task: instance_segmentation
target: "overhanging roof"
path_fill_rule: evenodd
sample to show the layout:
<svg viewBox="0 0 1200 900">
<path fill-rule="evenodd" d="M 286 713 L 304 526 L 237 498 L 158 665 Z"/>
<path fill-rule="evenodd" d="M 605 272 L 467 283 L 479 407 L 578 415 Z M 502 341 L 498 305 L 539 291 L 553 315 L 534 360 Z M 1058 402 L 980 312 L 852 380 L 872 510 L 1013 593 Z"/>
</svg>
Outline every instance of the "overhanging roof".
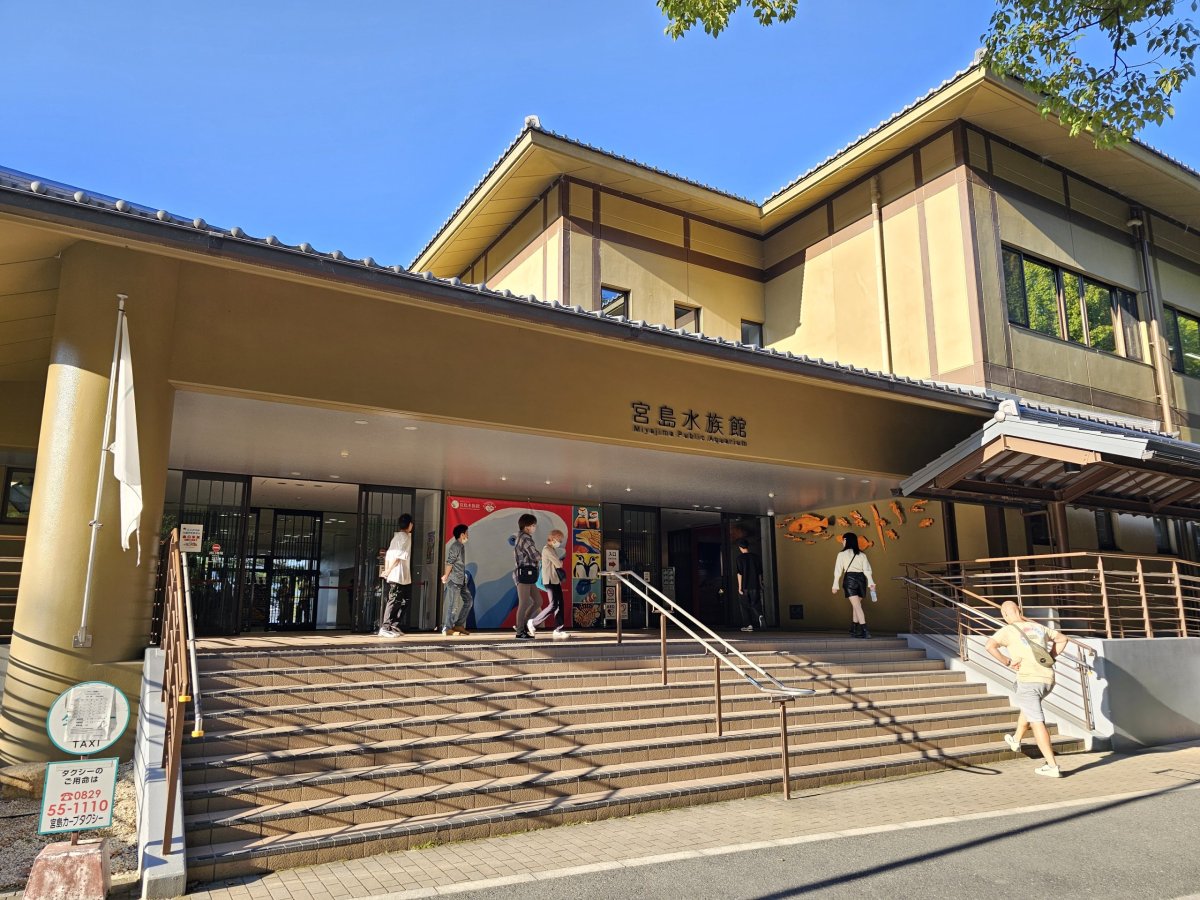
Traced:
<svg viewBox="0 0 1200 900">
<path fill-rule="evenodd" d="M 1200 519 L 1200 447 L 1158 433 L 1094 423 L 1081 424 L 1061 417 L 1024 418 L 1011 401 L 1006 401 L 992 419 L 980 430 L 901 483 L 900 494 L 952 501 L 1019 506 L 1058 502 L 1084 507 Z"/>
<path fill-rule="evenodd" d="M 761 204 L 536 127 L 524 129 L 413 261 L 411 268 L 449 277 L 463 272 L 556 178 L 566 175 L 761 236 L 850 185 L 874 169 L 960 119 L 977 126 L 1183 224 L 1200 228 L 1200 173 L 1136 140 L 1111 150 L 1098 150 L 1086 135 L 1073 138 L 1056 120 L 1040 115 L 1037 97 L 1019 84 L 974 66 L 959 72 L 764 200 Z"/>
</svg>

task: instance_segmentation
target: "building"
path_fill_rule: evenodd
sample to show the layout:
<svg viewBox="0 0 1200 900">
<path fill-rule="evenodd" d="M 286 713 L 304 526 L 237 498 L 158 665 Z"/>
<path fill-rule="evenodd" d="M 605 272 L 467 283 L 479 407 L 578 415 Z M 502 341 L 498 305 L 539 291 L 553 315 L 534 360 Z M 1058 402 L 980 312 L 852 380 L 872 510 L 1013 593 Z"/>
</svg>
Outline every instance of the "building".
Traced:
<svg viewBox="0 0 1200 900">
<path fill-rule="evenodd" d="M 373 628 L 378 614 L 377 560 L 401 512 L 416 516 L 414 628 L 439 622 L 438 577 L 450 510 L 534 507 L 547 523 L 584 507 L 601 549 L 660 585 L 716 628 L 738 624 L 730 576 L 734 539 L 748 538 L 766 562 L 768 623 L 786 628 L 842 628 L 845 603 L 828 592 L 835 534 L 850 527 L 869 537 L 880 583 L 907 561 L 973 558 L 1089 546 L 1200 559 L 1200 381 L 1200 174 L 1138 143 L 1103 152 L 1043 118 L 1025 91 L 976 67 L 960 73 L 760 204 L 549 133 L 532 120 L 408 268 L 282 243 L 10 171 L 0 171 L 0 455 L 6 471 L 2 529 L 22 551 L 10 650 L 1 756 L 10 761 L 45 757 L 44 711 L 63 686 L 92 677 L 110 680 L 135 696 L 142 652 L 152 631 L 156 537 L 180 522 L 205 525 L 203 552 L 191 557 L 198 629 L 213 635 L 265 628 Z M 119 293 L 126 296 L 136 380 L 144 506 L 141 567 L 109 528 L 100 532 L 86 647 L 76 647 Z M 599 554 L 584 553 L 573 597 L 604 628 Z M 479 552 L 504 558 L 506 525 L 501 520 L 476 535 Z M 884 602 L 872 619 L 882 630 L 904 628 L 906 609 Z M 502 596 L 476 611 L 482 626 L 501 627 L 510 615 Z M 1011 399 L 1024 431 L 984 426 Z M 116 490 L 107 491 L 102 521 L 116 521 Z M 631 603 L 630 624 L 645 624 L 645 609 Z"/>
</svg>

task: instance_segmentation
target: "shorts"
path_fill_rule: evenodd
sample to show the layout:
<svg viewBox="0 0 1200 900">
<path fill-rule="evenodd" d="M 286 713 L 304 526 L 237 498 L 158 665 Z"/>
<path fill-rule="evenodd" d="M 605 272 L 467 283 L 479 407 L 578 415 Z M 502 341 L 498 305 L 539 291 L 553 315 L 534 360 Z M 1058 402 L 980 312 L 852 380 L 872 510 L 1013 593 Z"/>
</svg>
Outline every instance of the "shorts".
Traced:
<svg viewBox="0 0 1200 900">
<path fill-rule="evenodd" d="M 1041 682 L 1017 682 L 1015 699 L 1018 709 L 1025 714 L 1028 721 L 1033 722 L 1045 722 L 1044 715 L 1042 708 L 1042 701 L 1052 690 L 1054 685 Z"/>
<path fill-rule="evenodd" d="M 865 598 L 868 592 L 867 580 L 865 574 L 858 572 L 846 572 L 843 576 L 843 586 L 844 594 L 846 598 L 854 597 Z"/>
</svg>

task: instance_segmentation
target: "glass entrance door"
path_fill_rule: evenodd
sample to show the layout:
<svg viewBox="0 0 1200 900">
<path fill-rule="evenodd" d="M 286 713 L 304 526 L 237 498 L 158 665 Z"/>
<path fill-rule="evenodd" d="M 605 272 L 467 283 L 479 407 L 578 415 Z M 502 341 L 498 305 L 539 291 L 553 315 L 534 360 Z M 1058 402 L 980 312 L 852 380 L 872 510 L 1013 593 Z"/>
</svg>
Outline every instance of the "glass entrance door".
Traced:
<svg viewBox="0 0 1200 900">
<path fill-rule="evenodd" d="M 244 564 L 250 494 L 250 479 L 244 476 L 191 472 L 184 472 L 182 480 L 178 515 L 180 524 L 202 524 L 203 542 L 201 552 L 188 554 L 188 570 L 196 631 L 199 636 L 233 635 L 239 631 L 242 575 Z"/>
<path fill-rule="evenodd" d="M 749 552 L 757 555 L 761 565 L 763 584 L 761 600 L 767 627 L 778 626 L 779 614 L 775 575 L 773 520 L 769 517 L 752 515 L 723 514 L 724 550 L 726 561 L 726 594 L 730 601 L 725 606 L 727 628 L 741 627 L 743 623 L 737 586 L 737 566 L 741 552 L 737 545 L 743 539 L 749 544 Z"/>
<path fill-rule="evenodd" d="M 320 571 L 320 558 L 322 514 L 312 512 L 274 509 L 270 557 L 266 561 L 269 607 L 266 628 L 276 630 L 314 630 L 316 625 L 316 608 Z M 262 516 L 271 512 L 263 510 Z"/>
<path fill-rule="evenodd" d="M 384 557 L 401 516 L 414 513 L 414 491 L 410 489 L 364 485 L 360 487 L 358 503 L 358 544 L 351 615 L 353 630 L 362 633 L 374 632 L 378 628 L 382 609 L 384 585 L 381 576 Z M 420 537 L 414 527 L 414 551 Z M 412 615 L 414 611 L 408 610 L 405 615 Z M 414 601 L 420 600 L 414 592 Z"/>
</svg>

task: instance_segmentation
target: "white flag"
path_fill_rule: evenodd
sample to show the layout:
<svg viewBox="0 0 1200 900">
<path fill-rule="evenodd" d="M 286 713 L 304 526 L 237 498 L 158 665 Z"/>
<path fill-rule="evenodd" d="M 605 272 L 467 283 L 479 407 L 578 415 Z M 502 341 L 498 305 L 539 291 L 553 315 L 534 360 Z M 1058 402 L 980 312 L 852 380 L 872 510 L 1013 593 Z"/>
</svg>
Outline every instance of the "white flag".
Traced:
<svg viewBox="0 0 1200 900">
<path fill-rule="evenodd" d="M 140 567 L 140 520 L 143 506 L 139 448 L 136 418 L 134 386 L 127 319 L 121 316 L 121 347 L 117 383 L 116 414 L 116 430 L 112 446 L 114 474 L 120 483 L 120 515 L 122 548 L 128 551 L 130 537 L 136 534 L 138 564 Z"/>
</svg>

